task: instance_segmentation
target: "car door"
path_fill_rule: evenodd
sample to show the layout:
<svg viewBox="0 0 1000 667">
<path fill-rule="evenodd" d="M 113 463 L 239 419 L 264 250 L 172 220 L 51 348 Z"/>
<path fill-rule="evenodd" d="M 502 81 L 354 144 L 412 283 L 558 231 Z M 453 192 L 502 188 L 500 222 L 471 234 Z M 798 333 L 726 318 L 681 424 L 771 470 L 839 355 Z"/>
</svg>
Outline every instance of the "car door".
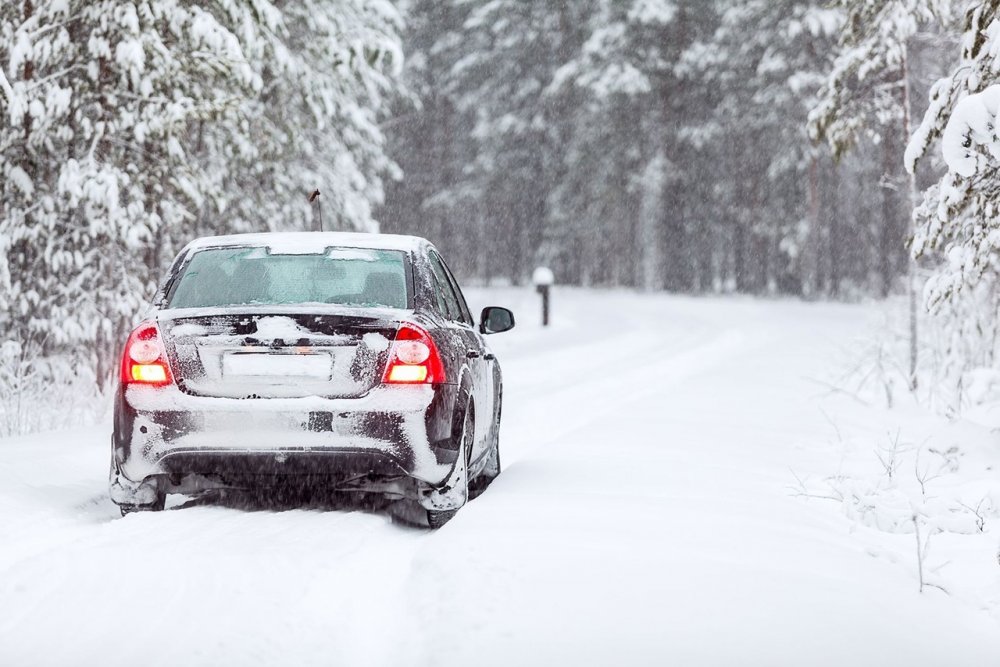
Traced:
<svg viewBox="0 0 1000 667">
<path fill-rule="evenodd" d="M 431 251 L 429 256 L 432 273 L 435 280 L 436 286 L 443 296 L 449 328 L 461 337 L 466 350 L 466 365 L 469 371 L 472 396 L 475 408 L 476 422 L 476 436 L 472 453 L 472 460 L 476 460 L 484 453 L 486 445 L 486 434 L 493 420 L 492 382 L 487 381 L 487 352 L 464 298 L 443 260 L 437 252 Z"/>
<path fill-rule="evenodd" d="M 468 306 L 465 298 L 456 278 L 443 258 L 440 260 L 454 290 L 464 315 L 464 319 L 469 325 L 475 346 L 481 353 L 480 359 L 481 380 L 482 384 L 481 395 L 482 401 L 488 412 L 480 412 L 480 414 L 489 414 L 491 419 L 495 419 L 497 415 L 497 405 L 499 389 L 499 370 L 495 356 L 489 346 L 486 337 L 480 333 L 475 319 Z M 483 419 L 482 423 L 485 427 L 488 423 Z"/>
</svg>

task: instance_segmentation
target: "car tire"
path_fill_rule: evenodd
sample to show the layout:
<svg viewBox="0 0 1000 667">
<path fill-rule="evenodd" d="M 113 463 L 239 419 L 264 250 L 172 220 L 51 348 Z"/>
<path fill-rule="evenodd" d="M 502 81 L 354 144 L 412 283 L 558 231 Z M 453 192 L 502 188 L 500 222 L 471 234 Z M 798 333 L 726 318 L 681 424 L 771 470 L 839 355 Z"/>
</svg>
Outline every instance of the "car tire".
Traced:
<svg viewBox="0 0 1000 667">
<path fill-rule="evenodd" d="M 427 510 L 427 524 L 430 529 L 438 529 L 447 523 L 457 514 L 457 510 L 438 511 L 436 510 Z"/>
<path fill-rule="evenodd" d="M 470 484 L 468 478 L 469 467 L 473 441 L 475 436 L 475 412 L 471 396 L 464 413 L 460 449 L 456 462 L 456 466 L 463 466 L 464 472 L 458 478 L 457 483 L 465 485 L 465 497 L 469 498 Z M 453 518 L 457 513 L 459 509 L 439 510 L 427 509 L 427 524 L 432 529 L 440 528 Z"/>
<path fill-rule="evenodd" d="M 501 470 L 499 444 L 498 439 L 494 439 L 490 452 L 487 456 L 486 462 L 479 474 L 469 484 L 470 499 L 474 499 L 483 493 L 499 475 Z"/>
<path fill-rule="evenodd" d="M 479 474 L 470 484 L 470 497 L 474 498 L 483 493 L 500 474 L 501 470 L 501 464 L 499 436 L 501 408 L 498 408 L 496 421 L 491 432 L 491 447 L 485 464 Z"/>
<path fill-rule="evenodd" d="M 166 494 L 162 493 L 159 493 L 155 502 L 149 505 L 145 505 L 123 504 L 118 506 L 123 517 L 129 514 L 140 512 L 155 512 L 164 510 L 165 504 Z"/>
</svg>

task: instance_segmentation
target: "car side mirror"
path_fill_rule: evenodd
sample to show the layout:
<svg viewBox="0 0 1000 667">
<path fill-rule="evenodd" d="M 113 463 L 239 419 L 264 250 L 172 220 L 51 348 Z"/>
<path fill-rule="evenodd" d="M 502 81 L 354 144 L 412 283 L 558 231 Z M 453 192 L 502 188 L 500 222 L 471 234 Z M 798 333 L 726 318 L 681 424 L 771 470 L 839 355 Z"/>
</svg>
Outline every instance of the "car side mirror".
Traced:
<svg viewBox="0 0 1000 667">
<path fill-rule="evenodd" d="M 514 314 L 509 309 L 501 307 L 488 307 L 483 309 L 481 316 L 481 321 L 479 330 L 483 334 L 493 334 L 505 332 L 511 330 L 515 324 Z"/>
</svg>

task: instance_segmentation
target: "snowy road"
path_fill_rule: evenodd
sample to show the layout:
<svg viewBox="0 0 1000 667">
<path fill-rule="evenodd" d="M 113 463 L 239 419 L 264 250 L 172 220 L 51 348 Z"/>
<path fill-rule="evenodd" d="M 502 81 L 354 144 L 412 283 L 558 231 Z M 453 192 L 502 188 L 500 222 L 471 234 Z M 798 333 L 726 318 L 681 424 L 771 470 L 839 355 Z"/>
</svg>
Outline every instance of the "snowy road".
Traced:
<svg viewBox="0 0 1000 667">
<path fill-rule="evenodd" d="M 637 296 L 620 292 L 556 291 L 556 326 L 544 331 L 535 324 L 535 294 L 511 290 L 475 293 L 479 304 L 512 305 L 520 315 L 519 329 L 492 341 L 505 370 L 504 475 L 438 533 L 404 528 L 378 513 L 308 509 L 246 511 L 208 503 L 122 519 L 106 497 L 107 427 L 0 441 L 0 665 L 612 665 L 990 665 L 1000 663 L 1000 626 L 972 606 L 938 592 L 919 594 L 906 570 L 869 554 L 841 514 L 791 496 L 792 471 L 807 473 L 835 470 L 839 453 L 825 439 L 830 430 L 813 379 L 824 376 L 838 353 L 865 331 L 874 311 L 856 306 Z"/>
</svg>

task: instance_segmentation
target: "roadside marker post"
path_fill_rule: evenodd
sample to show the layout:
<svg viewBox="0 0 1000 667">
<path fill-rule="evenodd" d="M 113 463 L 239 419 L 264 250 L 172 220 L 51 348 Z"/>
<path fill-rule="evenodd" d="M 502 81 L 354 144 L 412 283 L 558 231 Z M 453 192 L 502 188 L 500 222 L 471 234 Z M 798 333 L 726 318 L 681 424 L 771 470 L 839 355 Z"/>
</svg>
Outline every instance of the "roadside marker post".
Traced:
<svg viewBox="0 0 1000 667">
<path fill-rule="evenodd" d="M 546 327 L 549 326 L 550 318 L 550 294 L 551 288 L 554 283 L 554 275 L 550 268 L 544 267 L 538 267 L 533 272 L 532 279 L 537 291 L 541 296 L 542 300 L 542 325 Z"/>
</svg>

